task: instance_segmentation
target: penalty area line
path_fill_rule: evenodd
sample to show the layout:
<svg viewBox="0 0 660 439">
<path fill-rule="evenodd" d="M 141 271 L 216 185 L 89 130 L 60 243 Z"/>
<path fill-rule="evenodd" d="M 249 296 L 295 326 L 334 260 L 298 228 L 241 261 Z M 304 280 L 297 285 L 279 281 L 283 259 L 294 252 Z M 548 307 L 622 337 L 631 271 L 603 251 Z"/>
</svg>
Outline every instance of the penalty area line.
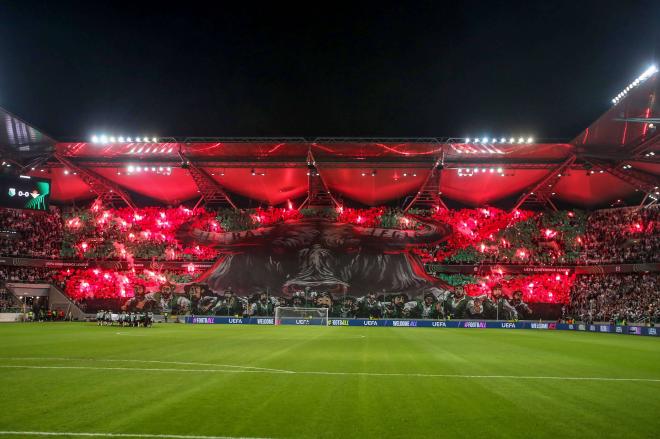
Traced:
<svg viewBox="0 0 660 439">
<path fill-rule="evenodd" d="M 91 370 L 143 372 L 161 372 L 234 373 L 261 373 L 266 374 L 340 376 L 394 377 L 446 378 L 453 379 L 512 379 L 535 380 L 576 381 L 626 382 L 647 382 L 660 383 L 660 378 L 593 377 L 534 376 L 504 375 L 471 375 L 449 374 L 405 373 L 352 372 L 310 371 L 293 371 L 259 370 L 213 369 L 154 368 L 107 367 L 79 366 L 44 366 L 22 365 L 0 365 L 0 368 L 11 369 L 58 369 Z"/>
<path fill-rule="evenodd" d="M 246 437 L 220 436 L 192 435 L 162 434 L 130 433 L 113 433 L 91 432 L 56 432 L 34 431 L 0 431 L 0 436 L 58 436 L 81 437 L 99 437 L 122 438 L 143 438 L 166 439 L 266 439 L 268 438 Z"/>
</svg>

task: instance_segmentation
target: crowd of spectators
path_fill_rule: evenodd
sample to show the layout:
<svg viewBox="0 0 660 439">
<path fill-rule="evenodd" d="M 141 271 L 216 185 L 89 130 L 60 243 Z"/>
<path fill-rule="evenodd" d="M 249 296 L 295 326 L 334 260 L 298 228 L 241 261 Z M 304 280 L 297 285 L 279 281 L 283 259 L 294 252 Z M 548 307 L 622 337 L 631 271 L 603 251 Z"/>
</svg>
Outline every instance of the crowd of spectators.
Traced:
<svg viewBox="0 0 660 439">
<path fill-rule="evenodd" d="M 660 323 L 660 273 L 648 273 L 646 274 L 633 274 L 581 275 L 575 277 L 570 288 L 570 296 L 564 299 L 568 301 L 563 310 L 561 318 L 592 322 L 633 323 Z M 14 308 L 16 304 L 12 296 L 4 287 L 6 282 L 34 282 L 47 281 L 59 286 L 84 310 L 88 308 L 89 302 L 95 304 L 92 308 L 98 308 L 96 301 L 105 301 L 116 305 L 123 295 L 116 294 L 113 290 L 106 294 L 90 294 L 82 297 L 79 290 L 85 281 L 96 288 L 100 288 L 104 285 L 120 285 L 117 279 L 124 278 L 128 280 L 126 287 L 131 288 L 138 283 L 155 291 L 170 282 L 177 282 L 176 276 L 187 276 L 174 273 L 155 274 L 146 270 L 139 273 L 106 271 L 86 270 L 57 270 L 35 267 L 0 267 L 0 310 Z M 191 282 L 191 278 L 181 278 L 182 282 Z M 105 309 L 110 306 L 104 302 L 101 308 Z M 526 292 L 524 284 L 519 290 Z M 130 297 L 132 291 L 128 291 L 126 297 Z M 103 281 L 93 280 L 96 276 Z M 548 297 L 547 302 L 554 302 Z M 471 296 L 476 293 L 470 290 Z M 538 302 L 546 302 L 540 298 Z M 535 289 L 541 286 L 535 285 Z"/>
<path fill-rule="evenodd" d="M 28 267 L 0 266 L 0 284 L 4 285 L 7 282 L 52 282 L 53 278 L 59 273 L 59 270 L 42 267 Z"/>
<path fill-rule="evenodd" d="M 589 215 L 576 211 L 535 214 L 527 211 L 508 212 L 493 208 L 413 212 L 451 225 L 454 231 L 447 241 L 430 247 L 415 249 L 425 263 L 454 264 L 537 264 L 547 265 L 660 262 L 660 209 L 612 209 L 593 212 Z M 0 252 L 3 256 L 45 258 L 82 259 L 128 259 L 135 258 L 165 260 L 213 260 L 218 254 L 212 249 L 190 243 L 184 244 L 178 241 L 177 230 L 186 220 L 195 220 L 194 226 L 210 231 L 230 231 L 254 228 L 311 214 L 307 212 L 284 209 L 270 209 L 234 212 L 193 212 L 184 208 L 170 209 L 148 208 L 132 211 L 128 209 L 106 210 L 94 206 L 90 209 L 62 212 L 53 206 L 48 214 L 0 208 Z M 416 222 L 399 211 L 373 208 L 329 210 L 334 220 L 368 226 L 406 228 L 415 227 Z"/>
<path fill-rule="evenodd" d="M 583 241 L 583 262 L 588 263 L 627 263 L 660 262 L 660 209 L 656 208 L 640 209 L 614 209 L 597 211 L 590 215 Z"/>
<path fill-rule="evenodd" d="M 212 232 L 244 230 L 308 216 L 322 216 L 332 220 L 372 227 L 415 228 L 419 216 L 451 224 L 453 231 L 448 240 L 432 247 L 415 249 L 425 262 L 440 264 L 567 264 L 660 263 L 660 208 L 637 209 L 633 208 L 600 210 L 589 214 L 577 211 L 536 213 L 525 211 L 505 211 L 492 208 L 419 211 L 406 216 L 403 212 L 384 208 L 360 209 L 326 209 L 321 211 L 282 209 L 257 209 L 242 211 L 194 212 L 181 207 L 175 209 L 147 208 L 134 211 L 127 209 L 105 209 L 94 205 L 90 209 L 62 212 L 53 206 L 47 213 L 0 209 L 0 252 L 3 256 L 42 258 L 129 259 L 133 257 L 161 260 L 215 259 L 217 253 L 213 249 L 196 246 L 194 242 L 180 243 L 178 229 L 186 224 Z M 659 311 L 657 275 L 617 276 L 580 276 L 571 288 L 571 303 L 567 310 L 576 317 L 598 320 L 625 319 L 634 321 Z M 134 282 L 165 282 L 191 273 L 159 274 L 146 270 L 127 275 L 88 269 L 64 272 L 48 268 L 0 266 L 0 286 L 13 281 L 37 282 L 50 281 L 65 290 L 69 296 L 77 300 L 123 296 L 122 289 Z M 523 285 L 537 294 L 542 289 L 530 280 Z M 560 274 L 556 282 L 564 283 Z M 6 305 L 6 294 L 0 303 Z M 103 287 L 103 291 L 91 290 Z"/>
<path fill-rule="evenodd" d="M 0 312 L 7 312 L 19 309 L 19 307 L 13 295 L 5 289 L 4 285 L 0 285 Z"/>
<path fill-rule="evenodd" d="M 571 290 L 571 301 L 564 311 L 566 317 L 590 322 L 641 323 L 659 322 L 660 316 L 660 276 L 656 273 L 649 274 L 637 274 L 621 275 L 617 274 L 605 275 L 586 275 L 578 277 Z"/>
<path fill-rule="evenodd" d="M 534 214 L 524 211 L 504 212 L 492 208 L 452 211 L 442 211 L 434 216 L 452 225 L 454 232 L 446 242 L 431 248 L 424 248 L 416 250 L 425 263 L 450 264 L 515 264 L 538 265 L 583 265 L 660 262 L 660 208 L 653 207 L 644 209 L 630 208 L 601 210 L 588 214 L 578 211 L 568 211 Z"/>
<path fill-rule="evenodd" d="M 58 208 L 51 206 L 50 212 L 36 212 L 13 209 L 0 209 L 0 252 L 2 256 L 22 256 L 44 258 L 59 258 L 62 241 L 62 219 Z"/>
</svg>

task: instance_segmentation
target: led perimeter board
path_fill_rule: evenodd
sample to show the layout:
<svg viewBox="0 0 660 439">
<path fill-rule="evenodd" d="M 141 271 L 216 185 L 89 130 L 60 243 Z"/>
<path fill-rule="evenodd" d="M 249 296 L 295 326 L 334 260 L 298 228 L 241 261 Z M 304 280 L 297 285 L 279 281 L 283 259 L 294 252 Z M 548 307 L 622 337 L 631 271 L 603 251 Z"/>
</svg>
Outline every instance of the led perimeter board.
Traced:
<svg viewBox="0 0 660 439">
<path fill-rule="evenodd" d="M 49 207 L 49 201 L 51 190 L 51 180 L 25 176 L 4 175 L 0 177 L 0 207 L 41 211 L 48 211 Z"/>
</svg>

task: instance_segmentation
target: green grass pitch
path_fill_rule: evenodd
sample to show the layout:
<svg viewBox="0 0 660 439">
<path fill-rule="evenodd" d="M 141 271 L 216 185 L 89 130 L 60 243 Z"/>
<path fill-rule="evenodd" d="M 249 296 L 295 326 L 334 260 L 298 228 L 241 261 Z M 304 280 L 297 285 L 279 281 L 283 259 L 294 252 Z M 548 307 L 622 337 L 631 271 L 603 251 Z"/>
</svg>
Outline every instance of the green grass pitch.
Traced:
<svg viewBox="0 0 660 439">
<path fill-rule="evenodd" d="M 660 340 L 654 338 L 591 333 L 522 330 L 421 328 L 394 328 L 198 325 L 159 324 L 152 328 L 99 327 L 86 323 L 0 324 L 0 437 L 22 437 L 7 432 L 67 432 L 207 436 L 291 438 L 487 437 L 640 438 L 657 437 L 660 427 Z"/>
</svg>

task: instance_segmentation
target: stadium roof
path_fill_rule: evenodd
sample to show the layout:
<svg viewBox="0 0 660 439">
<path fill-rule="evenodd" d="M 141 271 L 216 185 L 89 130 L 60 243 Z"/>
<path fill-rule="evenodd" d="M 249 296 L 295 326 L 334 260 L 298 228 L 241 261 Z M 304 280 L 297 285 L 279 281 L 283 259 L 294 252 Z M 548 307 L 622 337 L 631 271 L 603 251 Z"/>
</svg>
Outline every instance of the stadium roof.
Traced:
<svg viewBox="0 0 660 439">
<path fill-rule="evenodd" d="M 86 200 L 105 193 L 132 204 L 134 199 L 171 204 L 193 201 L 217 191 L 237 205 L 274 205 L 305 200 L 316 171 L 322 183 L 334 197 L 346 203 L 371 206 L 386 204 L 405 206 L 432 192 L 445 204 L 475 206 L 487 204 L 511 207 L 536 202 L 546 205 L 559 205 L 589 208 L 610 206 L 620 200 L 637 203 L 654 196 L 660 183 L 660 133 L 655 127 L 660 117 L 658 105 L 658 72 L 630 85 L 607 112 L 570 142 L 560 143 L 514 138 L 467 139 L 463 138 L 386 139 L 358 138 L 111 138 L 82 142 L 57 142 L 4 110 L 0 110 L 4 122 L 0 130 L 0 148 L 3 158 L 21 164 L 23 173 L 53 178 L 52 197 L 54 201 L 68 203 Z"/>
</svg>

